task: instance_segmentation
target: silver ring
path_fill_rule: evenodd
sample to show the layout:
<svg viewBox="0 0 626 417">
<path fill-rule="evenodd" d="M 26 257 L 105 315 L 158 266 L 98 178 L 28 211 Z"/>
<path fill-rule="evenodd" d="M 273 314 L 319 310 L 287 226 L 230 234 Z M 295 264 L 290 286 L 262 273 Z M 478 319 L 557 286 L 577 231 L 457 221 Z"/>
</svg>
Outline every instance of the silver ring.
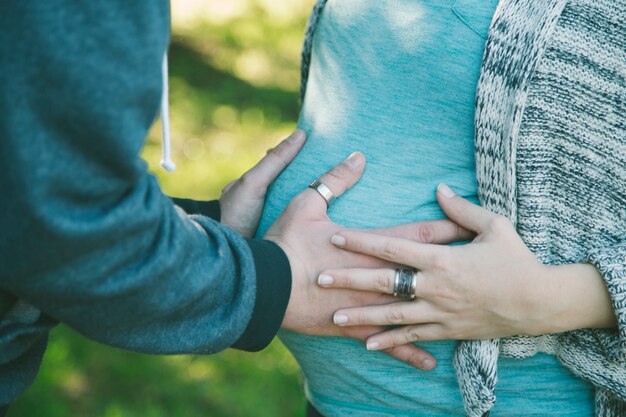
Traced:
<svg viewBox="0 0 626 417">
<path fill-rule="evenodd" d="M 393 295 L 399 297 L 406 299 L 412 300 L 416 298 L 416 294 L 415 294 L 417 282 L 417 277 L 418 271 L 413 269 L 405 269 L 396 269 L 395 273 Z"/>
<path fill-rule="evenodd" d="M 395 271 L 394 286 L 393 292 L 393 296 L 396 297 L 398 296 L 398 292 L 400 279 L 400 269 L 396 269 Z"/>
<path fill-rule="evenodd" d="M 329 207 L 333 200 L 336 198 L 331 190 L 324 184 L 318 179 L 314 180 L 308 187 L 313 189 L 319 193 L 326 202 L 327 207 Z"/>
</svg>

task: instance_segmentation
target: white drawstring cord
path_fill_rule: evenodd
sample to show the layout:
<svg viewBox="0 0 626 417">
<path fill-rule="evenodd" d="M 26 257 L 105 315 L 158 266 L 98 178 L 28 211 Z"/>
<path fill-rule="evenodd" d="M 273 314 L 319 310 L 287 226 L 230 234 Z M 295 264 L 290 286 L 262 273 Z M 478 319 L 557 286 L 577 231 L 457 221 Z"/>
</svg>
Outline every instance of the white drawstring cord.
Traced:
<svg viewBox="0 0 626 417">
<path fill-rule="evenodd" d="M 176 165 L 171 159 L 171 148 L 169 114 L 169 100 L 168 69 L 168 59 L 167 52 L 165 52 L 162 65 L 162 87 L 161 110 L 162 134 L 162 159 L 160 164 L 166 171 L 171 172 L 176 169 Z"/>
</svg>

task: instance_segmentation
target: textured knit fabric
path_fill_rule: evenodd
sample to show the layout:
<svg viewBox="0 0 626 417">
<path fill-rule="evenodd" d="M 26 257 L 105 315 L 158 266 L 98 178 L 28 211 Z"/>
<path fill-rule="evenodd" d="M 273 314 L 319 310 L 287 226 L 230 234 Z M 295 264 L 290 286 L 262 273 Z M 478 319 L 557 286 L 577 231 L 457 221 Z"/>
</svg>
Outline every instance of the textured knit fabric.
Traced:
<svg viewBox="0 0 626 417">
<path fill-rule="evenodd" d="M 498 355 L 522 359 L 540 352 L 553 354 L 574 373 L 596 386 L 595 412 L 597 416 L 626 416 L 626 42 L 626 2 L 605 0 L 502 0 L 494 17 L 485 49 L 476 101 L 476 154 L 479 197 L 483 206 L 510 219 L 516 226 L 522 238 L 542 262 L 552 265 L 590 261 L 603 273 L 618 320 L 618 330 L 582 330 L 538 337 L 514 337 L 500 340 L 466 341 L 460 343 L 454 360 L 467 414 L 472 417 L 487 414 L 496 401 Z M 310 21 L 303 53 L 303 93 L 306 86 L 312 38 L 319 15 L 326 2 L 321 0 L 316 6 Z"/>
<path fill-rule="evenodd" d="M 262 348 L 272 339 L 282 321 L 290 290 L 289 261 L 275 244 L 263 241 L 247 241 L 234 231 L 203 215 L 189 216 L 164 195 L 139 155 L 148 131 L 157 114 L 162 89 L 161 62 L 169 38 L 169 0 L 79 2 L 64 0 L 33 2 L 10 0 L 0 2 L 0 189 L 2 193 L 0 219 L 0 406 L 11 402 L 30 384 L 37 372 L 50 328 L 61 320 L 91 338 L 118 347 L 152 353 L 211 353 L 233 345 L 252 350 Z M 190 209 L 217 214 L 215 203 L 190 205 Z"/>
<path fill-rule="evenodd" d="M 435 198 L 437 183 L 444 181 L 463 196 L 477 202 L 474 147 L 474 112 L 475 94 L 486 36 L 497 2 L 478 0 L 382 0 L 373 3 L 367 0 L 329 0 L 315 30 L 308 86 L 298 126 L 310 134 L 306 145 L 295 160 L 276 181 L 268 195 L 260 232 L 264 232 L 294 196 L 319 173 L 355 150 L 363 151 L 369 161 L 360 182 L 331 206 L 329 213 L 332 220 L 349 227 L 374 227 L 445 217 Z M 419 343 L 439 360 L 437 368 L 430 372 L 421 372 L 382 353 L 364 351 L 362 343 L 350 339 L 307 336 L 281 331 L 281 339 L 298 360 L 306 376 L 307 398 L 326 416 L 461 416 L 465 413 L 453 365 L 456 340 Z M 551 415 L 560 412 L 573 417 L 590 417 L 593 413 L 593 387 L 570 373 L 553 356 L 541 354 L 525 360 L 505 359 L 499 363 L 504 382 L 498 387 L 499 401 L 492 412 L 496 417 Z"/>
</svg>

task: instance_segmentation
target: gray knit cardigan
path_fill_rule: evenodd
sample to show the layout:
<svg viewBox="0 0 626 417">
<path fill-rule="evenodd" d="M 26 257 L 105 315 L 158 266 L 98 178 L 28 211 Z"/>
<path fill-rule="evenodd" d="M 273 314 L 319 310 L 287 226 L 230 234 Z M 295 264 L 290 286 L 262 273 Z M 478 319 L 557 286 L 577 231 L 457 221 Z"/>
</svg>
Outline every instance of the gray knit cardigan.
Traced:
<svg viewBox="0 0 626 417">
<path fill-rule="evenodd" d="M 458 344 L 454 362 L 467 416 L 487 416 L 495 401 L 498 356 L 524 358 L 542 352 L 555 355 L 564 366 L 596 387 L 595 416 L 626 417 L 626 0 L 501 0 L 493 18 L 486 43 L 477 90 L 475 121 L 475 148 L 479 199 L 485 208 L 509 218 L 530 250 L 545 264 L 592 263 L 603 273 L 618 320 L 618 330 L 587 329 L 535 337 L 516 336 L 497 340 L 463 341 Z M 313 34 L 326 0 L 318 0 L 308 24 L 302 57 L 302 97 L 306 90 Z"/>
</svg>

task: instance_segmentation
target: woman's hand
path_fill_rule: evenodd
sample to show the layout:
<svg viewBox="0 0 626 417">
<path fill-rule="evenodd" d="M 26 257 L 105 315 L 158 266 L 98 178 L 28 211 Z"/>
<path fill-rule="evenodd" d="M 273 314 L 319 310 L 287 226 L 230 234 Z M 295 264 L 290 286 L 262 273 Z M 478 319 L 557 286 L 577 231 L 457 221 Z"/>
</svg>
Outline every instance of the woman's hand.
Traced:
<svg viewBox="0 0 626 417">
<path fill-rule="evenodd" d="M 467 201 L 442 184 L 438 187 L 437 197 L 440 205 L 449 218 L 459 225 L 477 233 L 472 243 L 460 246 L 443 246 L 418 243 L 402 239 L 380 236 L 354 231 L 342 231 L 331 238 L 334 244 L 347 250 L 384 259 L 393 263 L 412 267 L 418 270 L 415 300 L 378 306 L 343 309 L 335 312 L 334 322 L 341 326 L 382 325 L 405 325 L 368 338 L 367 349 L 376 350 L 416 341 L 462 339 L 484 339 L 526 334 L 530 335 L 546 333 L 548 329 L 553 330 L 551 320 L 559 314 L 560 300 L 546 299 L 544 295 L 559 293 L 546 287 L 555 283 L 547 279 L 548 267 L 541 264 L 524 244 L 509 221 Z M 319 278 L 319 284 L 325 287 L 358 289 L 393 294 L 394 269 L 336 269 L 324 271 Z"/>
<path fill-rule="evenodd" d="M 274 148 L 269 150 L 266 156 L 261 159 L 257 164 L 238 179 L 227 184 L 222 191 L 219 201 L 221 212 L 221 223 L 230 227 L 245 237 L 251 238 L 255 235 L 261 216 L 268 187 L 289 163 L 294 159 L 306 141 L 306 134 L 300 130 L 296 130 Z"/>
<path fill-rule="evenodd" d="M 275 242 L 284 250 L 290 262 L 292 273 L 292 288 L 282 327 L 303 334 L 326 336 L 343 336 L 363 340 L 386 329 L 381 326 L 338 327 L 333 324 L 332 315 L 338 308 L 393 303 L 393 297 L 375 292 L 345 290 L 327 291 L 317 286 L 317 278 L 322 270 L 329 268 L 359 267 L 364 268 L 382 268 L 390 264 L 383 260 L 360 254 L 343 251 L 331 244 L 331 236 L 346 229 L 332 222 L 326 214 L 327 204 L 318 192 L 307 187 L 297 195 L 267 232 L 264 238 Z M 423 242 L 443 243 L 468 239 L 469 233 L 448 220 L 407 224 L 368 232 L 378 234 Z M 362 154 L 356 153 L 319 178 L 338 198 L 358 181 L 365 167 L 365 160 Z M 433 369 L 436 359 L 427 352 L 409 343 L 386 350 L 389 355 L 421 369 Z"/>
</svg>

